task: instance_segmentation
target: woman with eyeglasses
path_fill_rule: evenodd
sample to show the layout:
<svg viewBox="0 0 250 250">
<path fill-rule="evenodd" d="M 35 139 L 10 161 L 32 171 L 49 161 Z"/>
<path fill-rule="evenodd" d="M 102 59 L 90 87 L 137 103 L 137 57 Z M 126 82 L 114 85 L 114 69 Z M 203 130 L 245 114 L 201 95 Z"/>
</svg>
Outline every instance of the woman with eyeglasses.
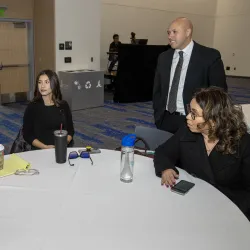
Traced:
<svg viewBox="0 0 250 250">
<path fill-rule="evenodd" d="M 176 166 L 185 170 L 192 175 L 208 182 L 217 188 L 235 203 L 250 220 L 250 134 L 247 133 L 247 127 L 241 107 L 234 105 L 228 94 L 219 88 L 211 87 L 212 88 L 203 89 L 195 94 L 190 104 L 189 114 L 186 116 L 187 124 L 166 142 L 157 148 L 155 152 L 154 164 L 156 175 L 161 178 L 161 184 L 170 187 L 174 185 L 179 175 Z"/>
</svg>

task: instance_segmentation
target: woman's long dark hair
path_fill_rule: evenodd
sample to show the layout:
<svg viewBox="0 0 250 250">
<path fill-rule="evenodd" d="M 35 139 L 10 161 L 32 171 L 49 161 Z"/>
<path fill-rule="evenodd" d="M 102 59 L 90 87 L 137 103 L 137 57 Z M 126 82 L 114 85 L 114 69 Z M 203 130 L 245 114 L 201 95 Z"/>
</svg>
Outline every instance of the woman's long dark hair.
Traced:
<svg viewBox="0 0 250 250">
<path fill-rule="evenodd" d="M 196 101 L 203 110 L 203 118 L 206 121 L 198 126 L 202 129 L 207 124 L 209 129 L 208 134 L 208 139 L 211 140 L 220 139 L 216 146 L 216 150 L 225 154 L 236 154 L 240 139 L 243 135 L 247 133 L 247 126 L 244 120 L 244 115 L 241 106 L 232 104 L 233 102 L 230 97 L 223 89 L 216 87 L 211 87 L 206 89 L 202 89 L 194 95 Z"/>
<path fill-rule="evenodd" d="M 50 84 L 52 91 L 52 100 L 56 106 L 60 106 L 60 104 L 62 100 L 62 96 L 60 88 L 60 84 L 59 79 L 57 75 L 54 71 L 50 70 L 47 69 L 42 71 L 37 75 L 35 89 L 34 93 L 34 97 L 32 101 L 35 102 L 41 99 L 42 97 L 42 96 L 39 91 L 38 84 L 40 76 L 45 75 L 49 78 Z"/>
</svg>

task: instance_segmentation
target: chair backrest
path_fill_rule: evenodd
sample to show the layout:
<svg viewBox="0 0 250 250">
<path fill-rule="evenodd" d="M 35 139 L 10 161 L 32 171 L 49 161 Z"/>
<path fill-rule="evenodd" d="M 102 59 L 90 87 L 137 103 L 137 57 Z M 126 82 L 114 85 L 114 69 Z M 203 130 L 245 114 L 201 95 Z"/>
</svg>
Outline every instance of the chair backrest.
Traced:
<svg viewBox="0 0 250 250">
<path fill-rule="evenodd" d="M 247 123 L 248 128 L 248 132 L 250 132 L 250 104 L 242 104 L 244 105 L 240 105 L 242 106 L 242 110 L 244 114 L 245 118 L 245 122 Z"/>
<path fill-rule="evenodd" d="M 149 147 L 149 149 L 154 151 L 156 148 L 165 142 L 170 138 L 174 135 L 173 134 L 165 131 L 154 128 L 140 126 L 136 126 L 135 131 L 137 138 L 141 138 L 142 139 L 146 142 Z M 139 141 L 135 145 L 136 147 L 143 148 L 145 147 L 143 143 Z"/>
</svg>

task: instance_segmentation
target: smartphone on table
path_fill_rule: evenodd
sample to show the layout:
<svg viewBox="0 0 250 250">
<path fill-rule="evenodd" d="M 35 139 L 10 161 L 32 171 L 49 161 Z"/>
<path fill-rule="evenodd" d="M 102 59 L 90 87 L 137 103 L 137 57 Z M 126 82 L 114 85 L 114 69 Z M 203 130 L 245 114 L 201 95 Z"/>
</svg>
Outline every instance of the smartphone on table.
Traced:
<svg viewBox="0 0 250 250">
<path fill-rule="evenodd" d="M 179 182 L 171 188 L 171 191 L 179 194 L 184 195 L 189 192 L 189 190 L 193 188 L 195 185 L 196 184 L 183 180 L 182 180 Z"/>
</svg>

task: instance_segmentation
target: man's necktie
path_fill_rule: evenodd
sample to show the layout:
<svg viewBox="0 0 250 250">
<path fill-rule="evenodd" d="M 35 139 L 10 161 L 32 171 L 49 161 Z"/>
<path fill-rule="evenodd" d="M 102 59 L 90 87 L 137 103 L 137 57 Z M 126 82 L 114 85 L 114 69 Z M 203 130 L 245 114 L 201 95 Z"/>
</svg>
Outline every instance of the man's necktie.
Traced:
<svg viewBox="0 0 250 250">
<path fill-rule="evenodd" d="M 179 51 L 179 60 L 177 65 L 175 71 L 172 83 L 171 89 L 169 95 L 168 107 L 168 111 L 171 113 L 175 112 L 177 108 L 177 95 L 179 84 L 180 78 L 183 62 L 183 51 Z"/>
</svg>

